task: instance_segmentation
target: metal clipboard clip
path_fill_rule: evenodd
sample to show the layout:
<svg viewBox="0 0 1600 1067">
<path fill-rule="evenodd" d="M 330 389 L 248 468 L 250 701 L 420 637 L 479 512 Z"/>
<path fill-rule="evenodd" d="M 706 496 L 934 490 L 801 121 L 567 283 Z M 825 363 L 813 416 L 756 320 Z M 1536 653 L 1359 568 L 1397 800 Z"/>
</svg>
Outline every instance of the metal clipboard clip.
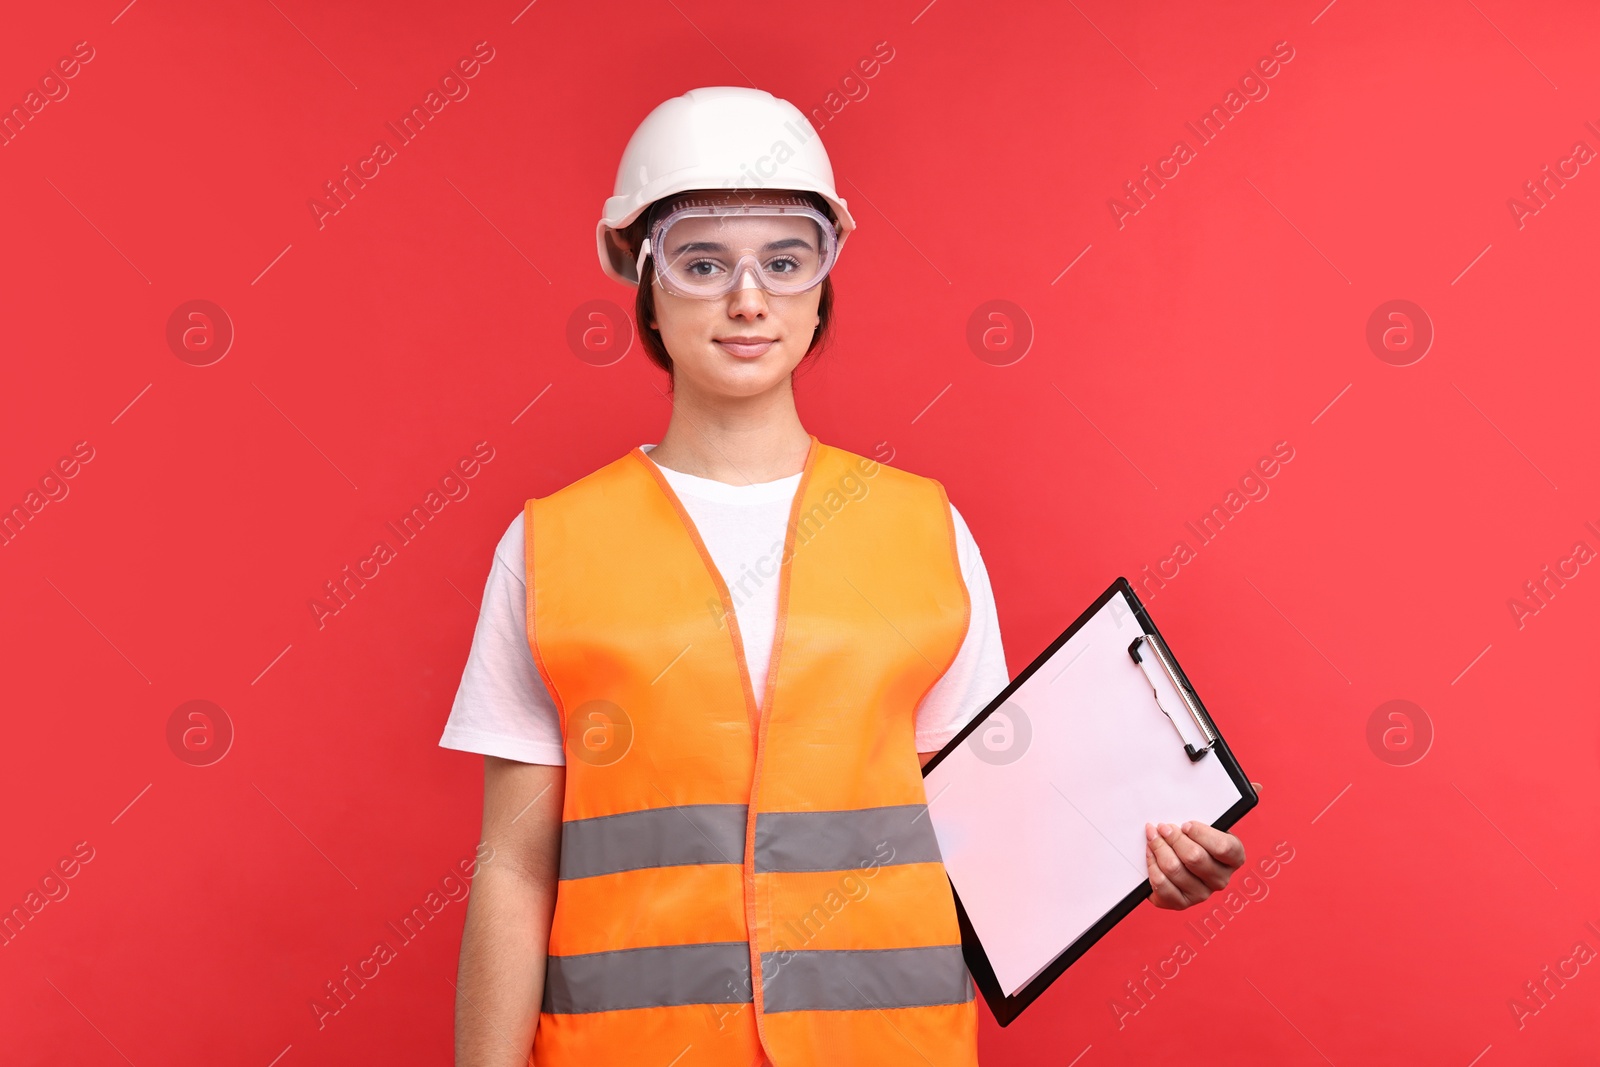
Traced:
<svg viewBox="0 0 1600 1067">
<path fill-rule="evenodd" d="M 1175 662 L 1159 636 L 1147 633 L 1135 638 L 1128 647 L 1128 654 L 1143 670 L 1152 688 L 1158 706 L 1174 725 L 1184 743 L 1185 750 L 1191 762 L 1197 762 L 1210 752 L 1218 737 L 1207 716 L 1180 677 Z M 1158 662 L 1170 689 L 1184 705 L 1188 719 L 1194 723 L 1204 744 L 1196 746 L 1167 706 L 1162 695 L 1163 688 L 1157 681 L 1159 676 L 1151 660 Z M 1140 655 L 1146 647 L 1152 655 Z"/>
</svg>

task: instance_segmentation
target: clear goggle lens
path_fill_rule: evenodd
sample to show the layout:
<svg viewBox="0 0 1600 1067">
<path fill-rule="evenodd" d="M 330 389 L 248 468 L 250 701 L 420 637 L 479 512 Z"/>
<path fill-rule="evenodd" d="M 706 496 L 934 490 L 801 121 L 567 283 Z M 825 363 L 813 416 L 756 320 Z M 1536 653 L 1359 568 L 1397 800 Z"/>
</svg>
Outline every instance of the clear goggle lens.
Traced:
<svg viewBox="0 0 1600 1067">
<path fill-rule="evenodd" d="M 821 283 L 839 254 L 836 229 L 827 216 L 799 197 L 789 202 L 737 205 L 701 200 L 683 202 L 654 225 L 637 258 L 641 278 L 644 258 L 653 255 L 657 276 L 666 290 L 688 297 L 715 298 L 754 283 L 775 295 L 798 295 Z"/>
</svg>

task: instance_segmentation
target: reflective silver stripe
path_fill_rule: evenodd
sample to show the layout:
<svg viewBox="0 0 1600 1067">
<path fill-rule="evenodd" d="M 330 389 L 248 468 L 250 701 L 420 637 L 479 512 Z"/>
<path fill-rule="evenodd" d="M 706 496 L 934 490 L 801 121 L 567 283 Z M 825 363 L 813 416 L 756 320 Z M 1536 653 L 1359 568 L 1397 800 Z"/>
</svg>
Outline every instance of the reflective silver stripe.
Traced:
<svg viewBox="0 0 1600 1067">
<path fill-rule="evenodd" d="M 797 872 L 845 870 L 876 866 L 938 861 L 942 859 L 925 803 L 838 811 L 758 813 L 755 837 L 755 870 L 763 872 Z"/>
<path fill-rule="evenodd" d="M 743 864 L 748 808 L 742 804 L 700 804 L 641 810 L 619 814 L 563 822 L 559 878 L 574 879 L 644 868 L 698 864 Z"/>
<path fill-rule="evenodd" d="M 959 945 L 879 950 L 808 950 L 762 953 L 764 1011 L 769 1012 L 916 1007 L 961 1003 L 974 999 L 974 988 Z"/>
<path fill-rule="evenodd" d="M 682 1005 L 744 1003 L 752 1001 L 749 947 L 745 941 L 651 947 L 576 955 L 547 957 L 542 1010 L 547 1013 L 575 1014 Z"/>
</svg>

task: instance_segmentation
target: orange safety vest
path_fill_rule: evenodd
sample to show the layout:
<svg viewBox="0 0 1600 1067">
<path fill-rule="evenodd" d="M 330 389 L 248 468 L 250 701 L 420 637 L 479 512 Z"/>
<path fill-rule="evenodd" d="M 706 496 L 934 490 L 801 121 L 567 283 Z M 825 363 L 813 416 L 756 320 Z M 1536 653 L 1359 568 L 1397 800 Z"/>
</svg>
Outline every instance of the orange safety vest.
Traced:
<svg viewBox="0 0 1600 1067">
<path fill-rule="evenodd" d="M 963 960 L 953 898 L 932 827 L 914 737 L 916 707 L 954 660 L 968 626 L 971 602 L 959 567 L 948 500 L 942 484 L 821 443 L 813 435 L 788 523 L 781 562 L 755 580 L 779 582 L 779 618 L 762 708 L 756 706 L 730 594 L 683 505 L 641 448 L 526 506 L 529 641 L 538 669 L 561 712 L 566 768 L 560 871 L 534 1055 L 540 1067 L 631 1065 L 752 1067 L 764 1053 L 776 1067 L 854 1064 L 971 1067 L 977 1064 L 975 991 Z"/>
</svg>

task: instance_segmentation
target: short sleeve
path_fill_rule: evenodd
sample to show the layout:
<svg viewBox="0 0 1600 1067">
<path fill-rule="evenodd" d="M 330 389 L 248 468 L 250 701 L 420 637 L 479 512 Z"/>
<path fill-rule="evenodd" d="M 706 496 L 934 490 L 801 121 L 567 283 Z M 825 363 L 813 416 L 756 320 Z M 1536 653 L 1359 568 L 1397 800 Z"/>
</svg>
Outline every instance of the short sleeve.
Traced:
<svg viewBox="0 0 1600 1067">
<path fill-rule="evenodd" d="M 439 742 L 440 746 L 529 763 L 565 765 L 558 711 L 531 656 L 526 627 L 527 600 L 523 513 L 519 513 L 496 546 L 470 651 L 447 723 Z"/>
<path fill-rule="evenodd" d="M 958 560 L 971 602 L 971 615 L 966 635 L 951 666 L 926 695 L 916 711 L 916 747 L 919 752 L 936 751 L 945 745 L 1008 684 L 1010 680 L 1002 643 L 996 607 L 984 560 L 963 517 L 952 503 L 950 510 L 956 538 Z"/>
</svg>

